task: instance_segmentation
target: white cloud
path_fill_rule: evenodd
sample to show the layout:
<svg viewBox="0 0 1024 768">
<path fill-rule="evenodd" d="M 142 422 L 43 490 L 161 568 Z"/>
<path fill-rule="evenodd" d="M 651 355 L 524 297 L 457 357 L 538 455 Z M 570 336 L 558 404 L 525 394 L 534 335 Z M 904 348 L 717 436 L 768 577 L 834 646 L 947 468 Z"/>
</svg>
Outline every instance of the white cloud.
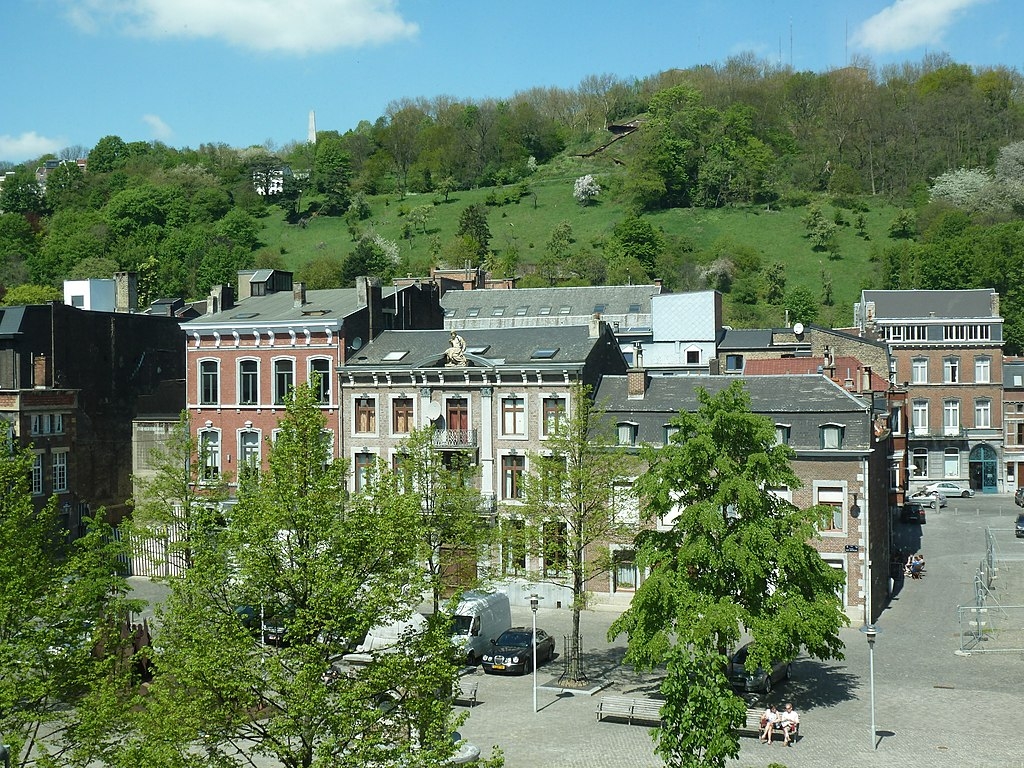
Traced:
<svg viewBox="0 0 1024 768">
<path fill-rule="evenodd" d="M 945 33 L 966 11 L 989 0 L 896 0 L 891 5 L 868 19 L 854 32 L 852 42 L 855 46 L 881 53 L 892 53 L 924 46 L 936 46 L 942 44 Z"/>
<path fill-rule="evenodd" d="M 57 152 L 67 144 L 67 140 L 60 138 L 49 138 L 32 131 L 16 136 L 0 134 L 0 160 L 12 162 L 20 162 L 35 159 L 45 154 Z"/>
<path fill-rule="evenodd" d="M 419 26 L 405 20 L 395 7 L 395 0 L 214 0 L 64 0 L 67 18 L 82 30 L 92 32 L 108 25 L 126 33 L 147 38 L 195 38 L 218 39 L 235 46 L 259 51 L 304 54 L 383 43 L 416 36 Z"/>
<path fill-rule="evenodd" d="M 146 114 L 142 116 L 142 121 L 146 123 L 149 127 L 153 138 L 159 141 L 165 142 L 169 140 L 173 137 L 174 133 L 173 129 L 161 118 L 154 114 Z"/>
</svg>

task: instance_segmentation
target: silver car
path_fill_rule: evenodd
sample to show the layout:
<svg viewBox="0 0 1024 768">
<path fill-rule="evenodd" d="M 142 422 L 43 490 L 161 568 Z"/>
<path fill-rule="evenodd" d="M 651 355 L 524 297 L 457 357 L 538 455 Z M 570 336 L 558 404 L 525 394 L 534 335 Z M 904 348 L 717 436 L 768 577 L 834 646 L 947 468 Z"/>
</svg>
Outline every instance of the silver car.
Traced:
<svg viewBox="0 0 1024 768">
<path fill-rule="evenodd" d="M 943 508 L 947 506 L 948 500 L 946 495 L 938 491 L 921 491 L 911 496 L 910 499 L 918 502 L 925 506 L 929 506 L 933 509 Z"/>
<path fill-rule="evenodd" d="M 948 497 L 952 496 L 966 498 L 973 497 L 975 491 L 967 485 L 955 482 L 947 481 L 942 481 L 926 485 L 922 490 L 925 492 L 939 492 Z"/>
<path fill-rule="evenodd" d="M 759 667 L 752 672 L 748 671 L 745 666 L 749 651 L 752 644 L 747 643 L 736 651 L 730 658 L 729 673 L 730 683 L 734 689 L 745 692 L 758 692 L 766 695 L 771 693 L 775 684 L 789 678 L 791 669 L 791 662 L 787 660 L 777 660 L 772 662 L 770 672 Z"/>
</svg>

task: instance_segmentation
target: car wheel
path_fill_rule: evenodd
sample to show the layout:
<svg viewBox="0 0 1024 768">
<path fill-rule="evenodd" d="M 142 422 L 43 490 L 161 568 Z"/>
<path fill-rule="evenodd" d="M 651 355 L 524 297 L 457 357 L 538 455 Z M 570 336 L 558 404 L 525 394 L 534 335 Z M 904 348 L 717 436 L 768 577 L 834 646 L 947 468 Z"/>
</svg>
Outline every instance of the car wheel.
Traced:
<svg viewBox="0 0 1024 768">
<path fill-rule="evenodd" d="M 770 673 L 766 678 L 763 690 L 764 695 L 766 696 L 771 694 L 773 688 Z"/>
<path fill-rule="evenodd" d="M 966 491 L 965 489 L 961 495 L 962 498 L 968 498 L 970 495 L 969 491 Z"/>
<path fill-rule="evenodd" d="M 783 679 L 787 680 L 790 678 L 791 672 L 791 664 L 787 664 L 784 672 Z"/>
<path fill-rule="evenodd" d="M 467 655 L 466 660 L 467 666 L 471 667 L 475 667 L 479 664 L 480 660 L 471 650 Z"/>
</svg>

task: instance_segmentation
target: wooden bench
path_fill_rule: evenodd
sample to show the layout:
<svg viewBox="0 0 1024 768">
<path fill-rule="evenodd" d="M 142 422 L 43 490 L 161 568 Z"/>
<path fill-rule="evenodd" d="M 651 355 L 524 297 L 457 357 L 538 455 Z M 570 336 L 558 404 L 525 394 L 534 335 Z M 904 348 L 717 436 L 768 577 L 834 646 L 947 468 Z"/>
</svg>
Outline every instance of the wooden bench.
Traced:
<svg viewBox="0 0 1024 768">
<path fill-rule="evenodd" d="M 633 724 L 634 721 L 657 725 L 661 725 L 662 721 L 660 710 L 664 702 L 660 700 L 612 696 L 604 696 L 599 700 L 597 710 L 597 718 L 599 722 L 604 718 L 625 719 L 628 724 Z"/>
<path fill-rule="evenodd" d="M 761 734 L 760 718 L 764 711 L 763 709 L 748 708 L 746 712 L 745 725 L 735 730 L 739 736 L 746 736 L 759 738 Z M 784 734 L 781 724 L 777 723 L 773 729 L 773 742 L 777 739 L 784 739 Z M 793 733 L 791 740 L 795 742 L 799 739 L 800 731 L 800 724 L 798 723 Z"/>
<path fill-rule="evenodd" d="M 474 680 L 460 680 L 455 688 L 453 699 L 455 703 L 463 703 L 472 708 L 477 705 L 478 682 Z"/>
</svg>

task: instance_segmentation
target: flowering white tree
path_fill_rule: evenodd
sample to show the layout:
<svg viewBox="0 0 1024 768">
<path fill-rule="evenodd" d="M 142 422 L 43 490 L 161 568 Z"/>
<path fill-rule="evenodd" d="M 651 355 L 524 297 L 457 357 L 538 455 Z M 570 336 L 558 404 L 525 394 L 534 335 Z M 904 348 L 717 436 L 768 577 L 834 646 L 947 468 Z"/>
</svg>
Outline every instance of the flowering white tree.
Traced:
<svg viewBox="0 0 1024 768">
<path fill-rule="evenodd" d="M 591 174 L 577 178 L 574 184 L 574 198 L 582 205 L 587 205 L 600 194 L 601 190 L 600 186 Z"/>
<path fill-rule="evenodd" d="M 941 200 L 959 208 L 972 211 L 987 210 L 998 207 L 992 175 L 986 168 L 961 168 L 946 172 L 935 178 L 931 187 L 930 196 L 932 201 Z"/>
</svg>

